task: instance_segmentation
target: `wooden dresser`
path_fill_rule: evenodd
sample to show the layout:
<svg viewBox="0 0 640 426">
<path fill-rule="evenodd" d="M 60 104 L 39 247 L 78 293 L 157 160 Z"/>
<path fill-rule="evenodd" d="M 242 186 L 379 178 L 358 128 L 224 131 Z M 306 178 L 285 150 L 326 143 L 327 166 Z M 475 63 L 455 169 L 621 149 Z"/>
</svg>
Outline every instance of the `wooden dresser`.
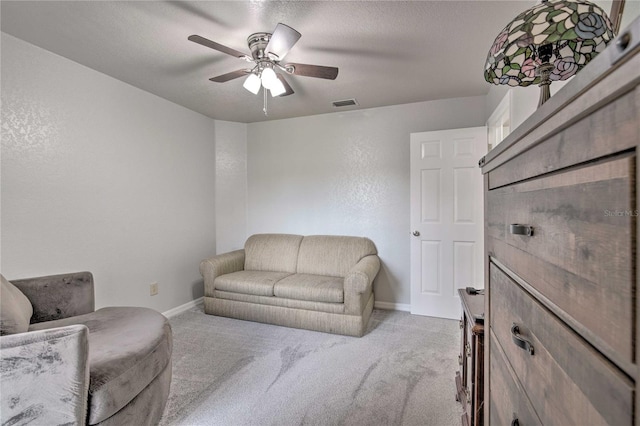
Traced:
<svg viewBox="0 0 640 426">
<path fill-rule="evenodd" d="M 639 376 L 637 360 L 639 337 L 637 282 L 638 191 L 636 181 L 640 140 L 640 18 L 628 28 L 584 69 L 480 162 L 485 182 L 485 425 L 640 425 L 640 406 L 636 389 Z"/>
<path fill-rule="evenodd" d="M 456 372 L 455 380 L 456 386 L 456 398 L 462 405 L 464 411 L 461 420 L 462 426 L 483 426 L 484 362 L 484 311 L 485 307 L 483 291 L 476 293 L 467 292 L 466 289 L 459 289 L 458 293 L 462 304 L 462 317 L 460 321 L 461 335 L 461 346 L 459 358 L 460 371 Z"/>
</svg>

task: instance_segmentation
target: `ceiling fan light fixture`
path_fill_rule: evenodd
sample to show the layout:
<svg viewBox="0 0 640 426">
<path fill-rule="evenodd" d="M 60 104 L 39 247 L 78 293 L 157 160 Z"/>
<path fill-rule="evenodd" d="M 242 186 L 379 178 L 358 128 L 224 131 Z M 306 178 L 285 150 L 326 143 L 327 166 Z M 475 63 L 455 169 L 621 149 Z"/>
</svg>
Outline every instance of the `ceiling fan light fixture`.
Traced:
<svg viewBox="0 0 640 426">
<path fill-rule="evenodd" d="M 270 89 L 279 81 L 274 70 L 269 67 L 267 67 L 262 70 L 261 77 L 262 84 L 266 89 Z"/>
<path fill-rule="evenodd" d="M 271 88 L 269 89 L 272 97 L 276 97 L 281 95 L 285 93 L 286 89 L 283 83 L 277 78 L 276 79 L 272 84 Z"/>
<path fill-rule="evenodd" d="M 279 22 L 273 33 L 261 32 L 251 34 L 246 41 L 251 52 L 251 56 L 198 35 L 190 35 L 187 40 L 254 64 L 252 69 L 243 68 L 208 79 L 217 83 L 224 83 L 234 79 L 247 76 L 242 86 L 256 96 L 264 86 L 263 97 L 263 110 L 267 115 L 267 89 L 271 92 L 272 97 L 291 95 L 295 93 L 284 76 L 291 75 L 333 80 L 337 77 L 339 68 L 296 63 L 282 64 L 280 62 L 301 37 L 300 33 L 294 29 Z"/>
<path fill-rule="evenodd" d="M 243 84 L 243 87 L 249 91 L 254 94 L 258 94 L 260 90 L 261 86 L 261 79 L 256 74 L 252 73 L 247 77 L 247 78 Z"/>
</svg>

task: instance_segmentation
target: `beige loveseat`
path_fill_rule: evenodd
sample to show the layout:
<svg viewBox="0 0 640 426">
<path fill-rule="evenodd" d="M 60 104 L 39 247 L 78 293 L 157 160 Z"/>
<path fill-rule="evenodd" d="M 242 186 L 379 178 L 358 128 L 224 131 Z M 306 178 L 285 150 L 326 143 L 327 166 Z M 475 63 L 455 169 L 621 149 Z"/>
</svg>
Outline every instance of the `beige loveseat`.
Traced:
<svg viewBox="0 0 640 426">
<path fill-rule="evenodd" d="M 380 263 L 374 243 L 367 238 L 344 236 L 306 236 L 286 234 L 257 234 L 248 238 L 243 249 L 211 257 L 201 262 L 200 271 L 204 279 L 204 298 L 205 312 L 209 314 L 345 335 L 360 336 L 364 334 L 374 303 L 372 283 L 380 268 Z"/>
</svg>

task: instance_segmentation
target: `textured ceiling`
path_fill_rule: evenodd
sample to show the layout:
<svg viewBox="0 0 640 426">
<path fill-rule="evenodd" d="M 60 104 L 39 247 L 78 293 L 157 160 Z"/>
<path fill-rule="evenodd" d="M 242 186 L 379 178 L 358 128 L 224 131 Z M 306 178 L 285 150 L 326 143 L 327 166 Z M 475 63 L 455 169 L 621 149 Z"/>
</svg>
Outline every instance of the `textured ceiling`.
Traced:
<svg viewBox="0 0 640 426">
<path fill-rule="evenodd" d="M 123 1 L 4 1 L 0 2 L 1 30 L 9 34 L 215 119 L 243 122 L 252 122 L 334 112 L 333 101 L 356 97 L 359 106 L 342 109 L 366 108 L 448 98 L 482 95 L 488 93 L 489 85 L 483 78 L 483 67 L 487 51 L 498 32 L 518 13 L 533 5 L 535 1 L 383 1 L 211 1 L 189 2 Z M 286 77 L 296 94 L 281 98 L 269 98 L 269 117 L 262 113 L 262 96 L 252 94 L 242 88 L 243 78 L 224 83 L 209 82 L 210 77 L 247 67 L 246 62 L 188 41 L 188 35 L 197 34 L 249 54 L 246 39 L 252 32 L 271 31 L 281 21 L 302 33 L 302 37 L 287 56 L 286 61 L 339 67 L 339 75 L 334 81 L 298 76 Z"/>
</svg>

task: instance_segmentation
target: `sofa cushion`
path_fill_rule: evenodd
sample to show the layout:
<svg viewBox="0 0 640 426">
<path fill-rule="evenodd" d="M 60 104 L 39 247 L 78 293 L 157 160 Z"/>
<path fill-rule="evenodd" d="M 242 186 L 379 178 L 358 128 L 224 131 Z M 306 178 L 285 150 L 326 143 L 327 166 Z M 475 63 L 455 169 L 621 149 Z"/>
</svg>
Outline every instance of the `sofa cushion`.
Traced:
<svg viewBox="0 0 640 426">
<path fill-rule="evenodd" d="M 238 293 L 249 294 L 264 296 L 274 296 L 274 284 L 280 280 L 290 275 L 290 273 L 285 272 L 253 271 L 240 271 L 219 276 L 214 281 L 214 288 L 219 290 Z"/>
<path fill-rule="evenodd" d="M 4 335 L 27 332 L 29 328 L 30 319 L 33 313 L 33 308 L 31 303 L 27 297 L 15 286 L 7 280 L 0 273 L 0 335 Z"/>
<path fill-rule="evenodd" d="M 54 321 L 33 324 L 29 330 L 53 328 L 74 324 L 83 324 L 89 328 L 89 366 L 90 370 L 89 401 L 89 411 L 88 424 L 95 424 L 108 418 L 125 406 L 154 380 L 157 375 L 163 371 L 170 361 L 172 348 L 172 338 L 170 325 L 163 315 L 151 309 L 135 307 L 107 307 L 92 313 Z"/>
<path fill-rule="evenodd" d="M 299 247 L 303 237 L 299 235 L 283 234 L 256 234 L 248 238 L 245 244 L 245 270 L 286 272 L 295 273 L 297 263 Z"/>
<path fill-rule="evenodd" d="M 345 277 L 351 268 L 360 260 L 366 256 L 378 254 L 376 248 L 373 242 L 367 238 L 362 237 L 340 236 L 326 236 L 319 235 L 304 237 L 301 243 L 298 258 L 297 272 L 305 274 L 320 275 L 339 277 Z"/>
<path fill-rule="evenodd" d="M 279 298 L 295 299 L 316 302 L 343 303 L 344 299 L 344 278 L 317 275 L 303 274 L 294 274 L 277 282 L 274 287 L 274 295 Z"/>
<path fill-rule="evenodd" d="M 210 300 L 214 298 L 245 302 L 253 305 L 247 305 L 249 309 L 256 309 L 255 305 L 268 305 L 284 307 L 293 309 L 315 311 L 338 314 L 345 314 L 345 303 L 337 303 L 317 302 L 278 297 L 270 297 L 228 292 L 215 290 L 212 297 L 205 297 Z"/>
</svg>

